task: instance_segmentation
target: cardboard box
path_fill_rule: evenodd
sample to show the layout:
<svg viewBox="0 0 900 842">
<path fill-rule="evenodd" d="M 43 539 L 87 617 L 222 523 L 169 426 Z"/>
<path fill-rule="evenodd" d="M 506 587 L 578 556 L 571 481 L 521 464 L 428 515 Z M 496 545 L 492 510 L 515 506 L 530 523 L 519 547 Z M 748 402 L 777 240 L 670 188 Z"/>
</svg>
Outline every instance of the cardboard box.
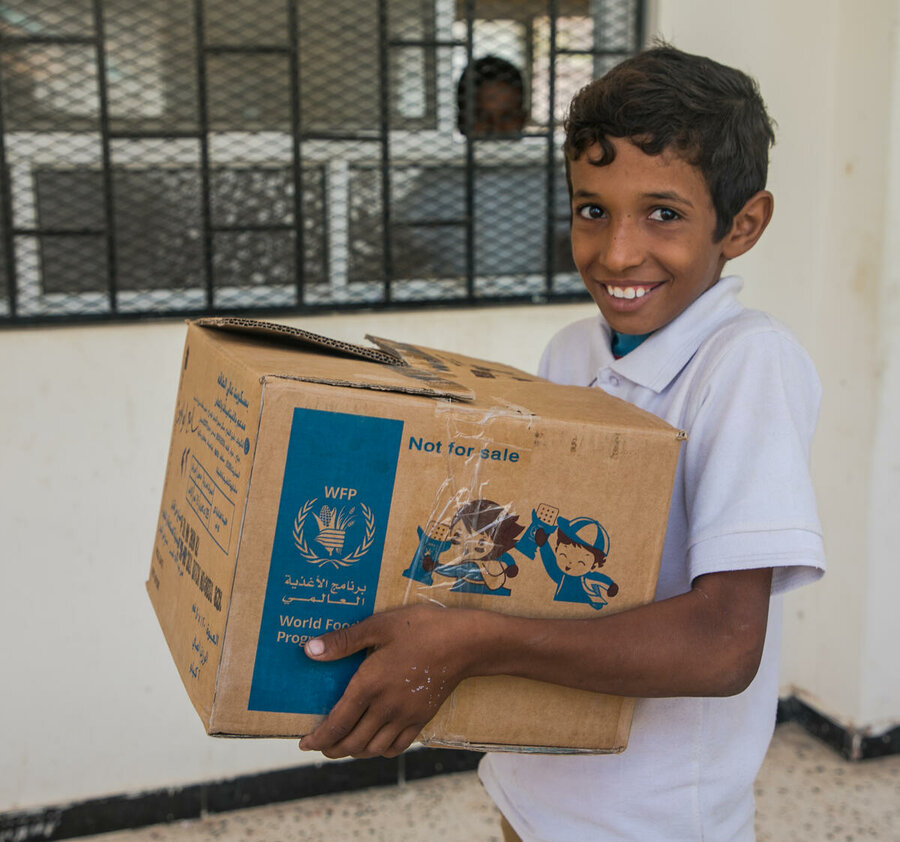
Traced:
<svg viewBox="0 0 900 842">
<path fill-rule="evenodd" d="M 284 326 L 239 319 L 204 319 L 189 323 L 161 511 L 147 587 L 177 668 L 210 735 L 295 737 L 309 732 L 336 701 L 362 657 L 329 664 L 311 662 L 301 651 L 306 639 L 385 609 L 424 601 L 528 616 L 587 618 L 633 607 L 653 599 L 681 433 L 649 414 L 595 389 L 559 386 L 501 364 L 370 337 L 373 347 L 348 345 Z M 462 682 L 419 736 L 428 745 L 535 751 L 621 751 L 627 744 L 633 701 L 511 677 L 479 677 Z M 565 572 L 566 559 L 577 557 L 587 566 Z"/>
</svg>

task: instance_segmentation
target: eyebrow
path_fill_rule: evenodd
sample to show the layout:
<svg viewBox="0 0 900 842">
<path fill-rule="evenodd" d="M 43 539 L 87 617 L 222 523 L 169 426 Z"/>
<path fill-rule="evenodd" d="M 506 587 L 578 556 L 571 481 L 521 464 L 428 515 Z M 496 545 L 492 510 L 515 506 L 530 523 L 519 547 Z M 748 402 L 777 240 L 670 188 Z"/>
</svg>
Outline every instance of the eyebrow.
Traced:
<svg viewBox="0 0 900 842">
<path fill-rule="evenodd" d="M 689 199 L 674 191 L 657 191 L 643 194 L 644 198 L 660 201 L 666 201 L 675 202 L 691 208 L 695 207 Z M 598 194 L 592 192 L 584 189 L 580 189 L 573 192 L 573 198 L 584 199 L 599 199 Z"/>
<path fill-rule="evenodd" d="M 693 208 L 693 204 L 689 199 L 674 191 L 663 191 L 659 192 L 654 192 L 645 194 L 646 197 L 658 200 L 667 201 L 673 201 L 684 205 Z"/>
</svg>

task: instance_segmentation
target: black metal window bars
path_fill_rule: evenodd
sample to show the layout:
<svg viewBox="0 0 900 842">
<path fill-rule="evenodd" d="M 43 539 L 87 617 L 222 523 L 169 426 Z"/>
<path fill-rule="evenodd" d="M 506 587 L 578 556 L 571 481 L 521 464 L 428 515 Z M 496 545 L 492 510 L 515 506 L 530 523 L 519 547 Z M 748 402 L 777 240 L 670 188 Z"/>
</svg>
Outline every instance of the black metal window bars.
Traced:
<svg viewBox="0 0 900 842">
<path fill-rule="evenodd" d="M 569 212 L 560 148 L 560 124 L 567 101 L 577 89 L 640 47 L 644 20 L 641 0 L 141 0 L 0 0 L 0 325 L 112 320 L 207 313 L 295 313 L 337 309 L 567 300 L 584 295 L 567 247 Z"/>
</svg>

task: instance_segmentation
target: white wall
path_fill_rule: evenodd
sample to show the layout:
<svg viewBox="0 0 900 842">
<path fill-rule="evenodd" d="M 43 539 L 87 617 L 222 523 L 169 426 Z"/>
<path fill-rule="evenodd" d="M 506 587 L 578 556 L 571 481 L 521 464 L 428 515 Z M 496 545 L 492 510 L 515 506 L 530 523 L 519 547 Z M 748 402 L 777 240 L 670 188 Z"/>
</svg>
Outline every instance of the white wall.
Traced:
<svg viewBox="0 0 900 842">
<path fill-rule="evenodd" d="M 776 196 L 776 218 L 758 248 L 733 267 L 747 276 L 746 302 L 773 311 L 801 336 L 820 368 L 826 396 L 813 460 L 830 565 L 829 577 L 787 600 L 784 685 L 845 725 L 878 728 L 900 723 L 900 685 L 894 649 L 900 628 L 893 602 L 900 588 L 892 530 L 900 489 L 897 409 L 900 404 L 900 245 L 893 236 L 900 221 L 900 133 L 891 116 L 900 114 L 896 35 L 898 0 L 790 0 L 759 0 L 755 4 L 708 0 L 658 0 L 657 19 L 661 33 L 682 48 L 711 55 L 755 74 L 780 128 L 769 184 Z M 184 330 L 177 323 L 0 331 L 0 377 L 3 401 L 0 482 L 3 587 L 0 591 L 0 811 L 242 774 L 305 762 L 292 741 L 217 741 L 206 737 L 172 666 L 143 589 L 157 517 Z M 591 311 L 591 305 L 339 316 L 302 320 L 312 330 L 358 342 L 367 332 L 493 358 L 533 370 L 542 344 L 557 327 Z"/>
<path fill-rule="evenodd" d="M 878 731 L 900 722 L 900 675 L 893 646 L 900 637 L 900 616 L 890 604 L 900 582 L 891 539 L 892 509 L 899 499 L 898 379 L 897 224 L 896 192 L 900 159 L 897 29 L 900 9 L 896 0 L 737 3 L 683 0 L 659 3 L 659 32 L 681 47 L 741 67 L 756 76 L 778 128 L 769 185 L 776 198 L 775 217 L 761 244 L 746 258 L 741 270 L 748 276 L 744 300 L 775 313 L 797 332 L 815 359 L 824 387 L 822 415 L 812 457 L 830 573 L 821 584 L 789 596 L 786 603 L 784 687 L 846 727 Z"/>
<path fill-rule="evenodd" d="M 824 330 L 819 346 L 820 359 L 829 377 L 828 423 L 817 445 L 820 475 L 826 460 L 832 477 L 823 504 L 823 516 L 832 525 L 828 550 L 833 560 L 834 581 L 813 602 L 798 600 L 806 628 L 798 629 L 811 643 L 817 626 L 845 615 L 855 622 L 842 637 L 831 627 L 814 655 L 797 666 L 796 681 L 809 689 L 814 704 L 853 725 L 878 727 L 898 718 L 896 655 L 882 645 L 888 637 L 899 638 L 896 612 L 889 612 L 878 592 L 894 574 L 893 551 L 872 520 L 873 508 L 878 503 L 884 468 L 897 461 L 898 445 L 886 434 L 897 427 L 896 409 L 884 404 L 889 349 L 896 348 L 896 334 L 890 336 L 888 263 L 894 232 L 889 224 L 887 187 L 891 171 L 900 161 L 898 138 L 892 134 L 891 108 L 898 92 L 895 87 L 897 5 L 889 0 L 868 5 L 869 13 L 881 12 L 883 26 L 863 26 L 851 4 L 840 4 L 836 17 L 840 72 L 833 74 L 835 109 L 828 129 L 833 141 L 829 204 L 842 212 L 829 215 L 827 229 L 827 294 L 821 297 L 816 313 Z M 888 694 L 873 692 L 876 687 L 887 689 L 893 680 L 893 712 Z M 841 331 L 851 342 L 834 341 Z"/>
<path fill-rule="evenodd" d="M 864 594 L 859 722 L 878 731 L 897 725 L 900 715 L 900 670 L 898 666 L 897 643 L 900 638 L 900 621 L 895 599 L 900 590 L 900 566 L 896 560 L 896 509 L 900 499 L 900 346 L 900 238 L 895 234 L 900 228 L 900 61 L 898 57 L 898 22 L 895 14 L 893 25 L 886 33 L 891 40 L 892 62 L 883 69 L 885 82 L 891 85 L 883 112 L 889 124 L 888 159 L 883 185 L 886 197 L 883 222 L 882 265 L 878 278 L 874 280 L 877 299 L 874 326 L 873 368 L 876 386 L 875 420 L 872 440 L 868 514 L 865 523 L 865 536 L 870 571 Z"/>
<path fill-rule="evenodd" d="M 299 753 L 294 741 L 215 740 L 207 737 L 173 667 L 144 588 L 156 526 L 184 337 L 183 323 L 0 331 L 0 379 L 3 401 L 0 485 L 3 584 L 0 595 L 0 811 L 219 778 L 322 759 Z M 304 328 L 359 343 L 367 333 L 475 354 L 534 370 L 541 348 L 555 329 L 594 310 L 590 304 L 549 307 L 327 317 L 301 320 Z"/>
</svg>

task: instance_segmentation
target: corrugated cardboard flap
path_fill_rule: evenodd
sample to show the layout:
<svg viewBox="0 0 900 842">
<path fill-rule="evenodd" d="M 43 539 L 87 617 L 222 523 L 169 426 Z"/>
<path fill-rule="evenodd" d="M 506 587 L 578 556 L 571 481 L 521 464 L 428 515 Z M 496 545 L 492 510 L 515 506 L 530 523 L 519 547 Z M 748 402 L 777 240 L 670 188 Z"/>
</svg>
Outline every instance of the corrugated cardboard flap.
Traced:
<svg viewBox="0 0 900 842">
<path fill-rule="evenodd" d="M 265 378 L 279 378 L 344 387 L 358 388 L 464 401 L 473 401 L 476 395 L 471 388 L 455 379 L 445 368 L 435 368 L 426 354 L 411 354 L 409 359 L 391 348 L 391 342 L 382 348 L 368 347 L 333 339 L 302 329 L 281 324 L 239 317 L 205 317 L 190 321 L 193 326 L 223 331 L 260 342 L 274 353 L 258 357 L 260 366 L 265 366 Z M 395 342 L 397 347 L 414 351 L 414 347 Z"/>
<path fill-rule="evenodd" d="M 528 617 L 581 620 L 648 603 L 654 596 L 681 435 L 664 421 L 598 389 L 554 384 L 504 364 L 386 339 L 374 340 L 385 357 L 300 330 L 245 319 L 203 319 L 189 323 L 148 588 L 183 683 L 210 735 L 296 736 L 310 732 L 336 702 L 357 662 L 312 663 L 300 647 L 314 636 L 404 605 L 435 604 Z M 627 745 L 632 701 L 510 676 L 477 676 L 460 683 L 419 736 L 425 744 L 512 751 L 617 752 Z M 577 545 L 594 560 L 590 580 L 567 573 L 559 558 L 560 536 L 587 538 Z M 450 537 L 458 524 L 461 536 L 486 534 L 493 557 L 483 559 Z"/>
<path fill-rule="evenodd" d="M 249 334 L 255 334 L 274 341 L 285 341 L 307 347 L 318 348 L 392 366 L 407 366 L 407 362 L 401 357 L 386 350 L 358 345 L 324 336 L 299 328 L 273 322 L 237 317 L 205 317 L 194 320 L 197 325 Z"/>
</svg>

